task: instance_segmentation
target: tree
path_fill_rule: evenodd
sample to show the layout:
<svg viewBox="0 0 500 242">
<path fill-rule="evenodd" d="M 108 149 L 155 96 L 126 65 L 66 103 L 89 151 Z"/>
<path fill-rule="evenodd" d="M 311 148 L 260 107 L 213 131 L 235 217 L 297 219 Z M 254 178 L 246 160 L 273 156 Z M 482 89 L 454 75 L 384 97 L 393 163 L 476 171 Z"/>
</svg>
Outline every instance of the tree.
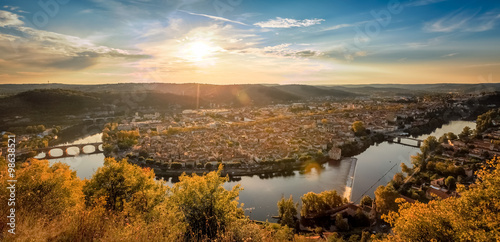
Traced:
<svg viewBox="0 0 500 242">
<path fill-rule="evenodd" d="M 393 176 L 393 180 L 396 184 L 401 185 L 403 184 L 405 178 L 403 174 L 399 172 L 397 173 Z"/>
<path fill-rule="evenodd" d="M 237 200 L 241 189 L 239 185 L 234 186 L 231 190 L 227 190 L 222 186 L 229 179 L 226 177 L 219 177 L 223 167 L 220 165 L 218 171 L 209 173 L 204 176 L 199 176 L 195 174 L 188 176 L 184 174 L 178 178 L 180 181 L 173 186 L 169 191 L 169 202 L 179 208 L 183 215 L 185 221 L 189 226 L 189 230 L 186 234 L 186 238 L 191 238 L 188 240 L 198 240 L 206 238 L 212 239 L 217 237 L 217 235 L 223 233 L 230 224 L 238 220 L 244 218 L 244 212 Z"/>
<path fill-rule="evenodd" d="M 479 116 L 478 115 L 476 122 L 476 129 L 479 134 L 483 132 L 489 128 L 493 126 L 493 121 L 498 115 L 498 110 L 491 110 Z"/>
<path fill-rule="evenodd" d="M 467 126 L 463 128 L 462 132 L 458 135 L 460 139 L 461 140 L 465 142 L 468 142 L 470 138 L 470 137 L 473 133 L 470 127 Z"/>
<path fill-rule="evenodd" d="M 301 197 L 302 203 L 301 216 L 316 216 L 324 214 L 327 211 L 335 208 L 341 206 L 344 202 L 341 196 L 337 194 L 338 193 L 334 190 L 330 191 L 325 191 L 319 194 L 312 192 L 305 194 Z"/>
<path fill-rule="evenodd" d="M 435 136 L 429 136 L 428 138 L 424 140 L 422 145 L 420 148 L 420 149 L 422 153 L 425 157 L 436 150 L 436 149 L 440 144 L 438 140 L 437 140 Z"/>
<path fill-rule="evenodd" d="M 83 206 L 82 200 L 83 196 L 81 189 L 83 184 L 74 171 L 71 171 L 68 165 L 60 163 L 56 163 L 51 166 L 47 160 L 31 159 L 22 164 L 16 172 L 16 198 L 15 196 L 16 210 L 18 215 L 25 212 L 43 215 L 51 218 L 62 213 L 67 210 L 77 209 Z M 0 189 L 0 200 L 5 202 L 6 206 L 9 195 L 8 185 L 6 169 L 7 164 L 2 162 L 4 166 L 1 167 L 0 184 L 4 189 Z"/>
<path fill-rule="evenodd" d="M 373 201 L 371 197 L 367 195 L 365 195 L 365 197 L 364 195 L 360 201 L 360 205 L 371 206 L 372 206 Z"/>
<path fill-rule="evenodd" d="M 349 230 L 349 226 L 347 222 L 348 221 L 345 221 L 342 215 L 343 214 L 337 213 L 335 223 L 336 228 L 340 231 L 345 231 Z"/>
<path fill-rule="evenodd" d="M 83 188 L 87 205 L 91 206 L 96 203 L 99 199 L 105 199 L 105 208 L 115 211 L 123 211 L 127 203 L 134 210 L 146 214 L 152 211 L 156 205 L 160 204 L 165 198 L 166 189 L 164 185 L 158 181 L 155 181 L 155 175 L 152 169 L 148 168 L 140 168 L 139 166 L 128 163 L 126 160 L 116 161 L 112 158 L 106 158 L 104 166 L 99 168 L 90 180 L 87 181 Z"/>
<path fill-rule="evenodd" d="M 295 228 L 296 222 L 297 211 L 298 203 L 294 203 L 292 195 L 291 194 L 289 199 L 285 199 L 284 196 L 279 200 L 277 204 L 278 208 L 278 212 L 280 220 L 280 224 L 283 226 L 287 226 L 290 228 Z"/>
<path fill-rule="evenodd" d="M 44 129 L 46 129 L 44 125 L 39 125 L 37 126 L 36 127 L 36 132 L 40 133 L 44 131 L 46 130 Z"/>
<path fill-rule="evenodd" d="M 358 209 L 357 209 L 354 218 L 355 216 L 356 225 L 359 227 L 363 227 L 370 226 L 370 220 L 368 216 L 362 211 L 364 210 Z"/>
<path fill-rule="evenodd" d="M 365 131 L 366 131 L 364 124 L 362 121 L 356 121 L 352 124 L 352 128 L 356 135 L 361 136 L 361 135 L 365 135 Z"/>
<path fill-rule="evenodd" d="M 397 211 L 398 207 L 395 201 L 399 196 L 399 195 L 392 185 L 388 185 L 386 186 L 380 186 L 376 189 L 375 194 L 376 209 L 378 213 L 386 214 L 390 212 L 391 211 Z"/>
<path fill-rule="evenodd" d="M 407 175 L 411 175 L 412 171 L 412 169 L 408 167 L 405 163 L 401 163 L 401 166 L 400 164 L 403 173 L 406 173 Z"/>
<path fill-rule="evenodd" d="M 447 139 L 450 140 L 454 140 L 458 139 L 457 135 L 456 135 L 452 132 L 448 132 L 447 135 Z"/>
<path fill-rule="evenodd" d="M 337 232 L 334 232 L 328 236 L 327 239 L 328 242 L 344 242 L 345 240 L 340 236 L 339 235 Z"/>
<path fill-rule="evenodd" d="M 462 185 L 458 185 L 458 191 L 461 197 L 452 197 L 442 200 L 433 200 L 426 204 L 418 202 L 413 204 L 405 203 L 401 204 L 398 212 L 393 212 L 382 218 L 393 225 L 393 235 L 388 236 L 389 241 L 496 241 L 500 240 L 500 202 L 500 194 L 498 191 L 500 188 L 500 160 L 496 158 L 488 162 L 483 169 L 478 171 L 476 183 L 467 189 Z"/>
<path fill-rule="evenodd" d="M 452 190 L 455 189 L 456 185 L 456 179 L 452 176 L 450 176 L 445 179 L 445 185 L 446 185 L 448 189 Z"/>
</svg>

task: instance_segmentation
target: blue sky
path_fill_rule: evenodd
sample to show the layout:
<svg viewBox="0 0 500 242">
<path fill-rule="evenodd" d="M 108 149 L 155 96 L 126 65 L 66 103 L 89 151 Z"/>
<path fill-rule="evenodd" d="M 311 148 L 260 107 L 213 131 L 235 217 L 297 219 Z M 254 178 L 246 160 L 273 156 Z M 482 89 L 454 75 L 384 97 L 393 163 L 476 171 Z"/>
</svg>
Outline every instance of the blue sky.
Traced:
<svg viewBox="0 0 500 242">
<path fill-rule="evenodd" d="M 166 82 L 177 83 L 194 82 L 220 84 L 249 83 L 352 84 L 381 83 L 467 83 L 494 82 L 500 71 L 500 1 L 453 0 L 369 1 L 338 0 L 320 1 L 201 0 L 127 0 L 43 0 L 39 2 L 6 0 L 0 7 L 0 83 L 45 83 L 50 82 L 84 84 L 128 82 Z"/>
</svg>

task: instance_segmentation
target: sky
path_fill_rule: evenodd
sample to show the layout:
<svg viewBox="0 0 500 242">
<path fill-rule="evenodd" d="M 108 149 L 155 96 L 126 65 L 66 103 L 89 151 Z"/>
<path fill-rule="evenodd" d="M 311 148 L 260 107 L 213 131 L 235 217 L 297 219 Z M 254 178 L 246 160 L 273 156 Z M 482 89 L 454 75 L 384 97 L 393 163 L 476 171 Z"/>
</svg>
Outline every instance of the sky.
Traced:
<svg viewBox="0 0 500 242">
<path fill-rule="evenodd" d="M 375 0 L 365 1 L 343 0 L 288 1 L 274 0 L 52 0 L 28 1 L 5 0 L 0 3 L 0 84 L 33 83 L 96 84 L 108 83 L 141 82 L 232 84 L 254 83 L 326 85 L 392 83 L 496 83 L 500 74 L 500 0 Z"/>
</svg>

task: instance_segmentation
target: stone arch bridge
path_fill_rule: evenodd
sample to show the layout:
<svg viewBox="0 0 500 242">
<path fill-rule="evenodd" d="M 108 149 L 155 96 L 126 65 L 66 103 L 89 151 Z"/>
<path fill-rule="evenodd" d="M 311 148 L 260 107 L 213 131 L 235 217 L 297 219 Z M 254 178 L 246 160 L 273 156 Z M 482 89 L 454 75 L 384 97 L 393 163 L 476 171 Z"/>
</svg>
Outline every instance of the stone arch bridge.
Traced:
<svg viewBox="0 0 500 242">
<path fill-rule="evenodd" d="M 103 142 L 96 142 L 96 143 L 74 144 L 61 146 L 57 146 L 38 149 L 36 150 L 39 154 L 43 152 L 45 155 L 45 157 L 37 157 L 40 159 L 56 159 L 60 158 L 73 157 L 81 155 L 89 155 L 94 154 L 103 153 L 103 148 L 102 146 Z M 71 154 L 67 151 L 72 148 L 78 148 L 78 153 L 74 154 Z M 59 155 L 59 156 L 51 154 L 51 153 L 56 150 L 62 150 L 62 155 Z M 88 151 L 89 147 L 93 147 L 93 151 Z"/>
</svg>

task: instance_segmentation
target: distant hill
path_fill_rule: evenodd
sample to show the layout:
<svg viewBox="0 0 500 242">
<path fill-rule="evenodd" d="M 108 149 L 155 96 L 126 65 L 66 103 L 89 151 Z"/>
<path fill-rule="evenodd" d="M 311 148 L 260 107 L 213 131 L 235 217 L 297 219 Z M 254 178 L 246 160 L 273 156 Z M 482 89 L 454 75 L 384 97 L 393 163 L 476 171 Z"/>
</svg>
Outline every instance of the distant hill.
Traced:
<svg viewBox="0 0 500 242">
<path fill-rule="evenodd" d="M 352 97 L 357 96 L 357 94 L 329 87 L 328 88 L 315 86 L 301 85 L 280 85 L 278 86 L 274 86 L 276 89 L 284 91 L 302 98 L 309 98 L 316 97 L 329 96 L 339 98 Z"/>
<path fill-rule="evenodd" d="M 86 109 L 102 105 L 99 98 L 91 94 L 78 91 L 62 89 L 36 89 L 33 90 L 22 92 L 12 96 L 0 98 L 0 112 L 5 115 L 13 116 L 16 115 L 23 116 L 34 113 L 45 114 L 63 113 L 68 114 L 74 114 L 82 112 Z"/>
<path fill-rule="evenodd" d="M 449 92 L 464 93 L 474 93 L 487 92 L 500 91 L 500 83 L 490 83 L 468 84 L 458 84 L 440 83 L 438 84 L 381 84 L 359 85 L 352 85 L 330 86 L 338 89 L 359 94 L 363 93 L 369 95 L 369 94 L 390 95 L 406 95 L 404 94 L 416 95 L 430 93 L 445 93 Z"/>
<path fill-rule="evenodd" d="M 303 85 L 264 85 L 256 84 L 234 85 L 216 85 L 189 83 L 185 84 L 154 83 L 123 83 L 119 84 L 87 85 L 45 84 L 7 85 L 0 85 L 0 95 L 10 95 L 31 90 L 35 88 L 39 90 L 64 89 L 78 91 L 88 93 L 95 93 L 99 96 L 105 94 L 104 98 L 110 95 L 120 94 L 122 97 L 126 92 L 133 96 L 133 93 L 157 93 L 147 95 L 149 101 L 140 100 L 149 103 L 172 101 L 178 101 L 181 105 L 190 104 L 196 104 L 196 100 L 199 96 L 200 105 L 207 105 L 208 103 L 240 105 L 265 105 L 275 103 L 280 103 L 297 101 L 313 97 L 327 96 L 340 97 L 348 97 L 357 96 L 355 94 L 335 89 Z M 162 97 L 157 94 L 168 94 L 171 95 Z M 107 99 L 107 103 L 112 100 Z"/>
</svg>

